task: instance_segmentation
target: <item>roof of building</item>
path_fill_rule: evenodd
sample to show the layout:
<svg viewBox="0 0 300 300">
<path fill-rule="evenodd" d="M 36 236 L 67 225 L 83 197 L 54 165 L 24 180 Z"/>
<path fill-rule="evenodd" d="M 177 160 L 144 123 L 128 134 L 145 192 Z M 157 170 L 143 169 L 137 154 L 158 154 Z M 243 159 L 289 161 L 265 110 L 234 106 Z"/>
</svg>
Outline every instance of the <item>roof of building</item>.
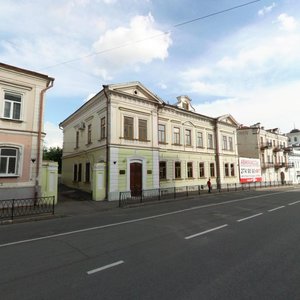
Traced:
<svg viewBox="0 0 300 300">
<path fill-rule="evenodd" d="M 18 72 L 20 73 L 24 73 L 29 75 L 38 77 L 46 79 L 52 81 L 54 81 L 54 78 L 50 77 L 47 75 L 33 71 L 25 69 L 18 67 L 3 63 L 0 62 L 0 68 L 2 68 Z"/>
<path fill-rule="evenodd" d="M 299 133 L 300 131 L 299 129 L 294 129 L 289 132 L 291 133 Z"/>
</svg>

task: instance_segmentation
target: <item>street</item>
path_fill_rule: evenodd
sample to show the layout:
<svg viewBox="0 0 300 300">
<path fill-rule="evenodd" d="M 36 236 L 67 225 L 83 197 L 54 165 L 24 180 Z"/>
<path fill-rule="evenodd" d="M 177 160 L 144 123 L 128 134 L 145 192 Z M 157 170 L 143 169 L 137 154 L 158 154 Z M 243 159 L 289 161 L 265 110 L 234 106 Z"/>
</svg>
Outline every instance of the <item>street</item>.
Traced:
<svg viewBox="0 0 300 300">
<path fill-rule="evenodd" d="M 206 195 L 202 197 L 125 209 L 115 209 L 90 215 L 63 218 L 0 226 L 0 262 L 1 266 L 0 283 L 1 299 L 300 299 L 300 293 L 300 238 L 300 190 L 292 187 L 288 189 L 260 190 Z"/>
</svg>

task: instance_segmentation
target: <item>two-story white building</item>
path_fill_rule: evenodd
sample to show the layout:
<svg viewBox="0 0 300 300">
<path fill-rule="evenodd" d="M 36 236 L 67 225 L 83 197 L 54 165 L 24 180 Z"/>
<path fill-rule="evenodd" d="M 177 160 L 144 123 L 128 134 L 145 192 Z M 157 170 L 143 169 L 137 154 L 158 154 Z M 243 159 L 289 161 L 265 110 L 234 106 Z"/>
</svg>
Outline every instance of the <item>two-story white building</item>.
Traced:
<svg viewBox="0 0 300 300">
<path fill-rule="evenodd" d="M 239 182 L 238 175 L 238 159 L 236 129 L 238 125 L 231 115 L 214 118 L 195 113 L 190 100 L 187 96 L 178 96 L 176 105 L 169 105 L 138 82 L 131 83 L 107 85 L 96 95 L 63 121 L 60 125 L 64 133 L 62 171 L 62 182 L 68 186 L 78 188 L 92 193 L 94 201 L 106 199 L 113 200 L 118 199 L 120 191 L 130 191 L 134 193 L 143 190 L 164 187 L 199 185 L 205 185 L 209 177 L 214 184 L 234 183 Z"/>
</svg>

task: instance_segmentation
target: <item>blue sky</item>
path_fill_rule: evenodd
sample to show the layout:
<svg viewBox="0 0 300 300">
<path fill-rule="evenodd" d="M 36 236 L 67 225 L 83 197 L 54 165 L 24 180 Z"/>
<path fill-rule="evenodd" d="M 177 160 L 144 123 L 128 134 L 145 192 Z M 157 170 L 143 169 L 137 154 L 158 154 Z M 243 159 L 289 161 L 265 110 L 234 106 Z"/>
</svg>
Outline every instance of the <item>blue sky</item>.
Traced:
<svg viewBox="0 0 300 300">
<path fill-rule="evenodd" d="M 165 101 L 171 104 L 176 102 L 176 97 L 180 95 L 188 95 L 192 100 L 193 105 L 199 113 L 214 117 L 230 113 L 240 124 L 249 125 L 259 122 L 267 128 L 279 128 L 283 133 L 300 126 L 299 116 L 300 74 L 300 0 L 262 0 L 233 10 L 179 26 L 183 22 L 195 19 L 250 2 L 249 0 L 91 0 L 1 0 L 0 9 L 1 26 L 0 31 L 0 60 L 5 63 L 44 73 L 55 78 L 54 87 L 46 93 L 45 118 L 46 146 L 62 146 L 62 134 L 57 125 L 71 114 L 90 97 L 100 91 L 103 84 L 139 81 Z"/>
</svg>

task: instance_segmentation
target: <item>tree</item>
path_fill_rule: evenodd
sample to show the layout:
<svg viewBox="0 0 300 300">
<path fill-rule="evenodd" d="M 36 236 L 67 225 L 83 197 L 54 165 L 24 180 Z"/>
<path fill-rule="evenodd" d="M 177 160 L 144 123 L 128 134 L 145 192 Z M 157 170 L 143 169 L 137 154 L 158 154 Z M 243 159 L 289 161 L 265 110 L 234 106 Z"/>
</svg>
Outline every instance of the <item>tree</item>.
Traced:
<svg viewBox="0 0 300 300">
<path fill-rule="evenodd" d="M 49 149 L 45 147 L 44 146 L 43 153 L 43 160 L 50 160 L 58 163 L 58 172 L 60 175 L 61 171 L 62 153 L 62 148 L 58 147 L 50 147 Z"/>
</svg>

